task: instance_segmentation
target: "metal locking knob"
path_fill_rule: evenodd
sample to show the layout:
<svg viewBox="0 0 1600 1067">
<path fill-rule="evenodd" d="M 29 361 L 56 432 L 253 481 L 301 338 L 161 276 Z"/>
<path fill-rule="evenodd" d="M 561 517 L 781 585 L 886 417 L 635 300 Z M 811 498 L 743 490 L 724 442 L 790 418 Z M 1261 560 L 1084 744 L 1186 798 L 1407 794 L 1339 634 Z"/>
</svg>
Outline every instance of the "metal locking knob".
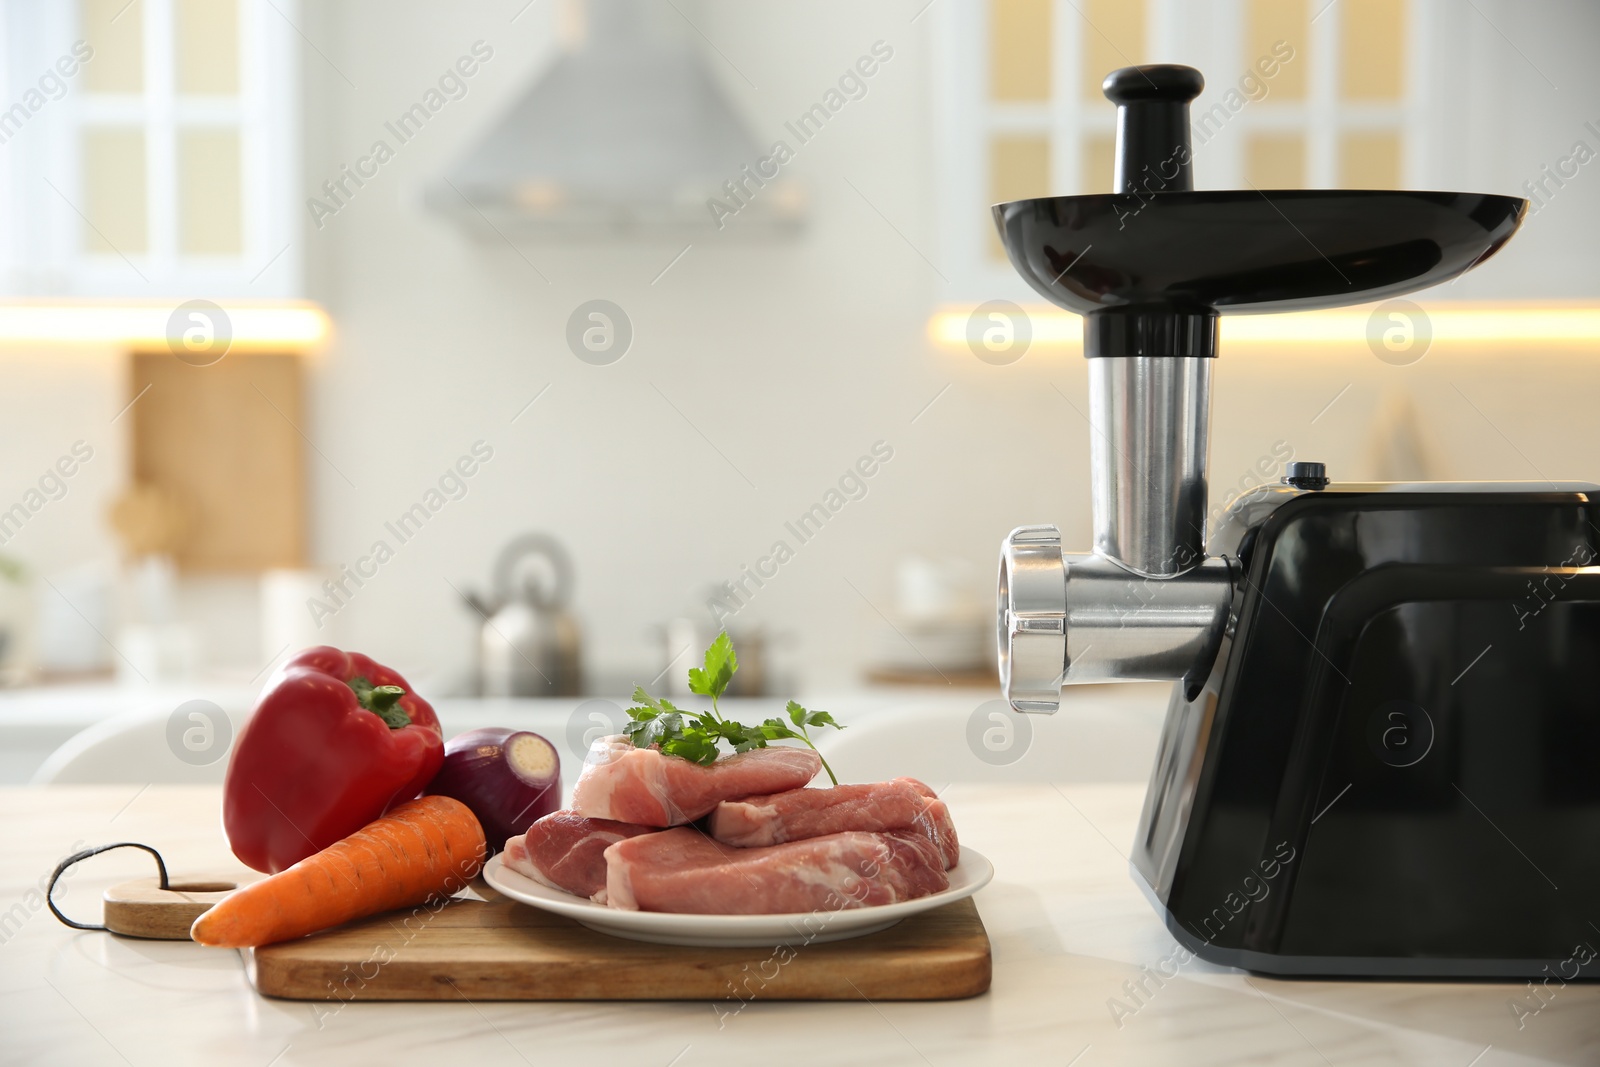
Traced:
<svg viewBox="0 0 1600 1067">
<path fill-rule="evenodd" d="M 1018 712 L 1053 713 L 1059 708 L 1061 687 L 1066 665 L 1066 566 L 1062 553 L 1059 527 L 1051 525 L 1018 526 L 1003 542 L 999 575 L 998 649 L 1000 681 L 1007 700 Z"/>
<path fill-rule="evenodd" d="M 1325 489 L 1330 483 L 1326 473 L 1326 465 L 1320 462 L 1296 461 L 1288 464 L 1283 480 L 1285 484 L 1302 489 L 1315 490 Z"/>
</svg>

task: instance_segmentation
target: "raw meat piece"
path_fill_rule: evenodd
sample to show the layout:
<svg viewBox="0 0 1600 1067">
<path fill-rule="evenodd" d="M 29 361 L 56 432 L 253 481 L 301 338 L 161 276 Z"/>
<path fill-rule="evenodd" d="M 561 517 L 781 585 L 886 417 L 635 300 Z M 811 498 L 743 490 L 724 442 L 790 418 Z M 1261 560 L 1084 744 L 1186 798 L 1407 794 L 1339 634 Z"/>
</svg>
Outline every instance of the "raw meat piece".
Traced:
<svg viewBox="0 0 1600 1067">
<path fill-rule="evenodd" d="M 941 854 L 926 836 L 913 832 L 844 832 L 766 847 L 743 849 L 719 843 L 694 828 L 683 827 L 621 841 L 606 849 L 608 905 L 619 909 L 704 914 L 759 914 L 823 912 L 900 902 L 941 891 L 949 886 Z"/>
<path fill-rule="evenodd" d="M 827 788 L 802 788 L 765 796 L 754 796 L 721 802 L 710 816 L 711 835 L 721 842 L 740 847 L 759 847 L 846 831 L 881 831 L 916 829 L 926 834 L 943 855 L 946 868 L 954 867 L 959 860 L 959 844 L 948 809 L 924 783 L 911 778 L 898 778 L 888 782 L 844 785 Z"/>
<path fill-rule="evenodd" d="M 503 862 L 508 868 L 553 888 L 606 903 L 606 872 L 605 849 L 616 842 L 643 834 L 659 832 L 655 828 L 608 820 L 587 818 L 569 809 L 552 813 L 536 821 L 525 834 L 507 839 Z"/>
<path fill-rule="evenodd" d="M 821 768 L 820 756 L 808 748 L 771 747 L 723 757 L 707 767 L 680 757 L 663 755 L 658 749 L 636 749 L 628 739 L 619 735 L 595 740 L 574 788 L 572 806 L 580 815 L 657 827 L 677 826 L 705 816 L 722 800 L 803 787 Z"/>
</svg>

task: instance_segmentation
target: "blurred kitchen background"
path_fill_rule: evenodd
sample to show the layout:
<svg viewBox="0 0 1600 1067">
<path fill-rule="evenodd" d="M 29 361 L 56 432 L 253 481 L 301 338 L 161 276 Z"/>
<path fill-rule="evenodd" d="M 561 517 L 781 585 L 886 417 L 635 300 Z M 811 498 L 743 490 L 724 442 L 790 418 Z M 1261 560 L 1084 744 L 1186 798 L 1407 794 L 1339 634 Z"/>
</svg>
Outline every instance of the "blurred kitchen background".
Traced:
<svg viewBox="0 0 1600 1067">
<path fill-rule="evenodd" d="M 1393 187 L 1477 190 L 1533 197 L 1534 212 L 1506 250 L 1462 280 L 1417 296 L 1418 311 L 1364 310 L 1230 323 L 1215 381 L 1211 505 L 1280 474 L 1288 458 L 1323 460 L 1334 479 L 1600 479 L 1600 64 L 1600 7 L 1552 0 L 460 0 L 454 3 L 263 0 L 4 0 L 0 15 L 0 618 L 0 777 L 24 780 L 61 738 L 108 715 L 205 696 L 240 714 L 277 661 L 310 642 L 361 650 L 403 671 L 426 695 L 624 696 L 636 680 L 666 691 L 721 624 L 745 652 L 747 694 L 908 702 L 934 691 L 976 707 L 995 698 L 990 631 L 996 546 L 1013 525 L 1055 521 L 1071 544 L 1088 547 L 1088 438 L 1078 320 L 1042 306 L 1001 257 L 986 205 L 1027 196 L 1110 191 L 1114 112 L 1098 91 L 1105 72 L 1134 62 L 1187 62 L 1209 80 L 1193 111 L 1200 188 Z"/>
</svg>

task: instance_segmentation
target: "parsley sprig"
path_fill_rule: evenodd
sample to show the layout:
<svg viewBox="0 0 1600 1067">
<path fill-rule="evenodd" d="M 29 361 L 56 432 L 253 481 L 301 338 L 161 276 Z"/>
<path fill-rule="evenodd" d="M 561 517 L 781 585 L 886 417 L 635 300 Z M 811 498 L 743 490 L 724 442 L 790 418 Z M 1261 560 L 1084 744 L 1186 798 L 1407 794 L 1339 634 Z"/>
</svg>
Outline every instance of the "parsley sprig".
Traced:
<svg viewBox="0 0 1600 1067">
<path fill-rule="evenodd" d="M 637 706 L 628 709 L 631 721 L 624 726 L 624 732 L 635 747 L 646 748 L 656 744 L 664 754 L 682 757 L 707 766 L 717 760 L 719 743 L 726 742 L 738 753 L 764 748 L 774 740 L 797 740 L 817 752 L 809 731 L 809 726 L 842 728 L 827 711 L 810 711 L 791 699 L 785 706 L 789 721 L 774 717 L 750 727 L 721 717 L 718 702 L 739 666 L 730 638 L 723 631 L 705 652 L 703 667 L 689 669 L 689 688 L 694 694 L 711 697 L 712 707 L 709 712 L 689 712 L 650 694 L 640 685 L 632 693 Z M 835 786 L 839 782 L 824 757 L 821 764 Z"/>
</svg>

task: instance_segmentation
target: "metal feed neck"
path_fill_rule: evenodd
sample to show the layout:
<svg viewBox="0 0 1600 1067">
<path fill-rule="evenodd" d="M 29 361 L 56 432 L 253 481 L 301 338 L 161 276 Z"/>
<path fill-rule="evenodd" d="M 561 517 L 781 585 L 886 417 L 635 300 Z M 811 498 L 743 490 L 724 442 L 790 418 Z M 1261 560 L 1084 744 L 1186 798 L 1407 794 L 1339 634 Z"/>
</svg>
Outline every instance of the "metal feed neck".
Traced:
<svg viewBox="0 0 1600 1067">
<path fill-rule="evenodd" d="M 1064 555 L 1056 526 L 1023 526 L 1011 532 L 1003 546 L 999 582 L 1000 680 L 1013 707 L 1022 712 L 1052 712 L 1058 709 L 1062 684 L 1132 680 L 1177 680 L 1187 675 L 1217 642 L 1232 598 L 1232 574 L 1226 561 L 1207 558 L 1205 538 L 1207 437 L 1211 359 L 1204 357 L 1119 356 L 1089 359 L 1094 552 Z"/>
</svg>

